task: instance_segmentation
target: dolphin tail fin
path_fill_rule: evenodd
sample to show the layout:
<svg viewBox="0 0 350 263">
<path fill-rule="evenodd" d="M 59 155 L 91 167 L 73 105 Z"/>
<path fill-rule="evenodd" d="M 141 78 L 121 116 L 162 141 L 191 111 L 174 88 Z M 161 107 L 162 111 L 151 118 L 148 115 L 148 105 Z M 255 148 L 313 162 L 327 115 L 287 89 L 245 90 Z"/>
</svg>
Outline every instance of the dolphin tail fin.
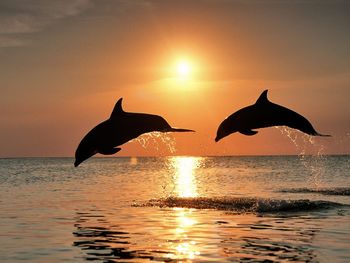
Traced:
<svg viewBox="0 0 350 263">
<path fill-rule="evenodd" d="M 317 133 L 313 135 L 316 135 L 314 136 L 328 137 L 332 137 L 332 135 L 324 134 Z"/>
<path fill-rule="evenodd" d="M 168 128 L 162 131 L 165 132 L 195 132 L 195 131 L 190 129 L 176 128 L 171 127 L 169 128 Z"/>
</svg>

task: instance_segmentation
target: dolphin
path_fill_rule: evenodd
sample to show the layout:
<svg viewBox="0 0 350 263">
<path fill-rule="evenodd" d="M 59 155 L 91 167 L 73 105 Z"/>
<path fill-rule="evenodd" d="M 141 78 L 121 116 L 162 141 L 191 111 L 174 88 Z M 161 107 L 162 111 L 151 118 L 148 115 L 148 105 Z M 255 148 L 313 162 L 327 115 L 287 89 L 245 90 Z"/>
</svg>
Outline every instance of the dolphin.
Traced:
<svg viewBox="0 0 350 263">
<path fill-rule="evenodd" d="M 324 135 L 317 132 L 306 118 L 299 114 L 287 108 L 269 101 L 267 97 L 268 89 L 262 92 L 255 104 L 246 107 L 239 110 L 228 117 L 220 124 L 217 131 L 217 135 L 215 139 L 216 142 L 229 135 L 236 132 L 239 132 L 245 135 L 251 136 L 256 134 L 259 132 L 252 129 L 265 128 L 275 126 L 287 126 L 301 131 L 309 135 L 316 136 L 331 136 L 329 135 Z"/>
<path fill-rule="evenodd" d="M 156 115 L 141 113 L 137 113 L 125 112 L 122 107 L 122 97 L 117 102 L 111 114 L 110 118 L 99 124 L 90 131 L 87 134 L 81 141 L 76 150 L 75 155 L 75 161 L 74 166 L 76 167 L 81 163 L 87 159 L 98 153 L 105 155 L 111 155 L 120 151 L 122 149 L 117 147 L 141 135 L 142 134 L 156 131 L 161 132 L 195 132 L 189 129 L 173 128 L 168 123 L 163 117 Z"/>
</svg>

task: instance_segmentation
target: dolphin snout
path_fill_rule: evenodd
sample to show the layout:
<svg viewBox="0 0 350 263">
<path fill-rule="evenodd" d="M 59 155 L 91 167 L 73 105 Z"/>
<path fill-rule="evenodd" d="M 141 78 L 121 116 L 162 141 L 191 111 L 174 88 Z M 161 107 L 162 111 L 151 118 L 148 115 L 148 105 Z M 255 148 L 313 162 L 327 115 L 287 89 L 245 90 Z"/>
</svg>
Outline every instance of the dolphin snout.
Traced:
<svg viewBox="0 0 350 263">
<path fill-rule="evenodd" d="M 82 161 L 75 160 L 74 165 L 74 167 L 78 167 L 79 165 Z"/>
<path fill-rule="evenodd" d="M 219 141 L 225 137 L 226 136 L 221 133 L 223 132 L 218 132 L 215 138 L 215 142 L 218 142 Z"/>
<path fill-rule="evenodd" d="M 217 135 L 215 139 L 215 142 L 217 142 L 224 138 L 226 136 Z"/>
</svg>

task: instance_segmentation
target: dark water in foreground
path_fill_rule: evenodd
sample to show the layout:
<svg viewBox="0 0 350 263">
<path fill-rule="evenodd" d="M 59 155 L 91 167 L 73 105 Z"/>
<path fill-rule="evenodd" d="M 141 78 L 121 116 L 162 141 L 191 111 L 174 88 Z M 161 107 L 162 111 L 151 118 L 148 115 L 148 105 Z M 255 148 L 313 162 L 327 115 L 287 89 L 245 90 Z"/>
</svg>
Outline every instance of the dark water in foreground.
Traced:
<svg viewBox="0 0 350 263">
<path fill-rule="evenodd" d="M 73 158 L 0 159 L 0 262 L 83 262 L 88 260 L 95 262 L 295 262 L 350 262 L 350 156 L 300 157 L 182 157 L 160 158 L 94 158 L 77 169 L 73 167 Z"/>
</svg>

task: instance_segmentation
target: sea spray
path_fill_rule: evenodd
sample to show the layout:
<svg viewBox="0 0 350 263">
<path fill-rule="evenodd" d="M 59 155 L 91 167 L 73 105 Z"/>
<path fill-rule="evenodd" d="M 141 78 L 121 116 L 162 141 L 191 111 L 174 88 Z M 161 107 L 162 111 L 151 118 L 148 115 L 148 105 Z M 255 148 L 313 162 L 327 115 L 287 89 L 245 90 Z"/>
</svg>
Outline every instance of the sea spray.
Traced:
<svg viewBox="0 0 350 263">
<path fill-rule="evenodd" d="M 299 159 L 306 169 L 310 170 L 310 176 L 308 180 L 308 184 L 313 184 L 317 188 L 323 187 L 322 186 L 323 181 L 321 176 L 325 176 L 326 172 L 325 163 L 324 149 L 325 149 L 324 145 L 316 141 L 314 136 L 310 136 L 285 126 L 280 127 L 278 126 L 276 127 L 282 134 L 287 136 L 295 146 L 298 152 Z M 306 153 L 308 152 L 312 152 L 312 155 Z"/>
<path fill-rule="evenodd" d="M 152 206 L 173 208 L 175 207 L 199 209 L 204 209 L 225 210 L 241 214 L 242 213 L 270 213 L 293 212 L 299 212 L 315 210 L 333 209 L 348 206 L 343 204 L 329 201 L 304 199 L 296 200 L 271 199 L 267 198 L 245 197 L 188 197 L 190 198 L 182 197 L 167 197 L 169 198 L 156 199 L 152 199 L 144 203 L 138 204 L 133 204 L 133 206 L 140 207 L 145 207 Z"/>
<path fill-rule="evenodd" d="M 154 149 L 161 154 L 167 155 L 168 152 L 172 154 L 176 153 L 176 141 L 174 137 L 171 133 L 154 132 L 150 132 L 142 135 L 130 141 L 131 143 L 135 142 L 139 144 L 144 148 L 149 148 Z M 167 169 L 171 175 L 170 183 L 168 180 L 168 175 L 164 174 L 165 180 L 164 182 L 160 182 L 162 190 L 162 196 L 168 196 L 172 195 L 175 191 L 176 186 L 174 182 L 176 181 L 176 174 L 174 170 L 174 165 L 170 156 L 165 164 Z"/>
<path fill-rule="evenodd" d="M 164 147 L 159 147 L 165 145 L 165 147 L 168 151 L 172 154 L 176 152 L 176 142 L 172 134 L 168 133 L 156 132 L 151 132 L 142 135 L 130 141 L 131 142 L 137 142 L 144 148 L 149 148 L 147 147 L 155 148 L 159 153 L 160 149 L 163 149 Z"/>
</svg>

